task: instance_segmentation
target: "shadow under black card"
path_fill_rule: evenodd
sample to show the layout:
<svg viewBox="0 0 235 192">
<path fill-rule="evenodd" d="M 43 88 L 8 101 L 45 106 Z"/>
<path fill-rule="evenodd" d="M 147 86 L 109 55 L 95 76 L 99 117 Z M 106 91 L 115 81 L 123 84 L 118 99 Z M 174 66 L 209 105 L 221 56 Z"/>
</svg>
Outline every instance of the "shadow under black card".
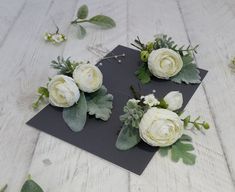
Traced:
<svg viewBox="0 0 235 192">
<path fill-rule="evenodd" d="M 104 84 L 107 88 L 109 93 L 113 94 L 114 98 L 113 108 L 111 118 L 106 122 L 98 120 L 93 117 L 89 117 L 83 130 L 77 133 L 71 131 L 64 121 L 62 115 L 62 109 L 54 107 L 50 105 L 47 106 L 30 120 L 26 123 L 29 125 L 67 142 L 87 151 L 111 162 L 139 175 L 142 173 L 155 153 L 157 149 L 147 145 L 143 142 L 140 143 L 135 147 L 127 151 L 121 151 L 115 148 L 115 144 L 118 134 L 121 128 L 121 124 L 119 117 L 123 112 L 123 107 L 126 103 L 128 99 L 133 97 L 130 92 L 129 86 L 133 84 L 136 88 L 140 88 L 142 96 L 152 93 L 153 90 L 157 90 L 155 94 L 159 99 L 171 91 L 177 90 L 182 92 L 184 100 L 183 108 L 184 108 L 195 92 L 199 85 L 199 84 L 190 85 L 182 84 L 177 84 L 173 82 L 158 79 L 154 79 L 151 83 L 142 86 L 134 74 L 140 63 L 139 51 L 118 45 L 109 55 L 126 53 L 126 57 L 123 58 L 121 63 L 116 62 L 116 60 L 106 60 L 102 61 L 102 66 L 99 67 L 103 74 L 104 78 Z M 200 75 L 202 79 L 206 76 L 207 71 L 200 69 Z"/>
</svg>

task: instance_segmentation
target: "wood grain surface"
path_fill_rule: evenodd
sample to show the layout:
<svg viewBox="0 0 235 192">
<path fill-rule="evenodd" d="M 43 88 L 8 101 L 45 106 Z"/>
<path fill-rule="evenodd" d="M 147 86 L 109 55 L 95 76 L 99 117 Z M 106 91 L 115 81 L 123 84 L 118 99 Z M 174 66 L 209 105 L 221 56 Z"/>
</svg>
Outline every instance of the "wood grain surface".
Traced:
<svg viewBox="0 0 235 192">
<path fill-rule="evenodd" d="M 235 76 L 228 67 L 229 62 L 235 54 L 235 2 L 231 0 L 147 0 L 95 0 L 91 1 L 79 0 L 0 0 L 0 56 L 1 60 L 0 79 L 0 187 L 7 182 L 9 186 L 6 192 L 18 192 L 29 173 L 41 185 L 45 192 L 173 192 L 235 192 L 235 117 Z M 201 44 L 195 58 L 198 66 L 210 71 L 202 84 L 187 106 L 186 111 L 191 114 L 200 115 L 211 124 L 211 129 L 204 134 L 188 132 L 193 138 L 197 156 L 196 166 L 187 166 L 181 163 L 174 163 L 167 157 L 163 158 L 157 153 L 141 176 L 133 174 L 93 155 L 44 133 L 28 127 L 25 122 L 37 113 L 30 106 L 36 98 L 35 89 L 47 82 L 48 77 L 56 73 L 49 66 L 51 60 L 60 55 L 78 60 L 88 60 L 94 63 L 98 60 L 97 56 L 88 51 L 88 46 L 100 45 L 109 51 L 119 44 L 129 46 L 137 35 L 145 41 L 151 40 L 156 33 L 168 33 L 178 44 Z M 110 16 L 116 21 L 118 27 L 108 30 L 102 30 L 98 27 L 86 24 L 87 36 L 82 40 L 77 39 L 76 28 L 69 24 L 76 14 L 77 8 L 85 3 L 89 6 L 90 15 L 103 14 Z M 52 32 L 56 29 L 53 20 L 68 37 L 68 41 L 58 46 L 46 43 L 43 39 L 43 33 Z"/>
</svg>

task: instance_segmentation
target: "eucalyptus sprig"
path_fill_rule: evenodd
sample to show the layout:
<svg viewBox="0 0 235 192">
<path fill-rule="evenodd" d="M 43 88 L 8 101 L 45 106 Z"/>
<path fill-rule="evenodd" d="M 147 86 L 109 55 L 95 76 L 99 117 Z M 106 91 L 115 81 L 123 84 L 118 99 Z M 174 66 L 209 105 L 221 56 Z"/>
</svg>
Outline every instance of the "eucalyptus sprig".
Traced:
<svg viewBox="0 0 235 192">
<path fill-rule="evenodd" d="M 207 129 L 211 128 L 210 127 L 209 123 L 205 121 L 201 122 L 199 122 L 200 118 L 200 116 L 198 116 L 195 120 L 191 120 L 191 116 L 190 115 L 188 116 L 183 119 L 182 119 L 184 123 L 184 126 L 185 128 L 190 124 L 194 125 L 192 126 L 194 127 L 198 130 L 202 130 L 203 128 L 207 130 Z"/>
<path fill-rule="evenodd" d="M 78 65 L 83 63 L 84 62 L 79 62 L 71 61 L 69 56 L 67 59 L 65 59 L 62 57 L 58 56 L 57 59 L 58 60 L 52 60 L 51 63 L 51 67 L 59 71 L 57 72 L 60 74 L 71 76 L 72 76 L 72 74 L 74 70 Z"/>
<path fill-rule="evenodd" d="M 92 17 L 88 19 L 87 20 L 88 14 L 88 9 L 87 5 L 82 5 L 78 10 L 76 16 L 76 17 L 72 22 L 71 20 L 71 24 L 74 24 L 78 26 L 78 38 L 82 39 L 83 38 L 84 38 L 86 34 L 86 29 L 80 24 L 83 23 L 89 23 L 97 25 L 103 27 L 101 28 L 106 28 L 106 29 L 115 27 L 116 25 L 115 21 L 111 18 L 107 16 L 103 15 L 97 15 Z"/>
</svg>

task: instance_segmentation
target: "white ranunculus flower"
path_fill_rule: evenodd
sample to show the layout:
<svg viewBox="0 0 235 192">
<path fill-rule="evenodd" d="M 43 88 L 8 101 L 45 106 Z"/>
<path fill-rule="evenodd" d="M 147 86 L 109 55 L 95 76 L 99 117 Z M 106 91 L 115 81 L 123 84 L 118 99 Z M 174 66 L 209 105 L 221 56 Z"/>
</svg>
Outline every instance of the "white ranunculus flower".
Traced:
<svg viewBox="0 0 235 192">
<path fill-rule="evenodd" d="M 73 77 L 79 88 L 81 90 L 88 93 L 94 92 L 101 88 L 101 87 L 103 83 L 103 76 L 99 68 L 94 65 L 90 64 L 79 64 L 75 69 L 73 73 Z"/>
<path fill-rule="evenodd" d="M 141 99 L 144 99 L 144 102 L 143 103 L 150 106 L 151 107 L 155 105 L 157 105 L 161 102 L 157 101 L 159 100 L 155 98 L 157 97 L 154 96 L 154 94 L 148 94 L 150 95 L 142 96 L 141 95 Z"/>
<path fill-rule="evenodd" d="M 48 85 L 49 97 L 49 102 L 54 106 L 61 107 L 66 108 L 64 107 L 69 107 L 75 104 L 78 100 L 80 96 L 80 93 L 78 88 L 76 84 L 72 78 L 64 75 L 55 75 L 50 81 Z"/>
<path fill-rule="evenodd" d="M 168 104 L 168 108 L 166 108 L 170 110 L 173 111 L 177 110 L 181 108 L 183 104 L 183 97 L 182 93 L 181 93 L 178 91 L 172 91 L 170 92 L 163 98 L 166 103 Z"/>
<path fill-rule="evenodd" d="M 154 50 L 150 53 L 150 54 L 148 58 L 148 67 L 151 73 L 155 76 L 162 79 L 168 79 L 173 76 L 174 76 L 179 73 L 183 66 L 183 62 L 181 56 L 176 52 L 170 49 L 166 48 L 160 48 L 162 49 Z"/>
<path fill-rule="evenodd" d="M 152 146 L 161 146 L 159 147 L 169 146 L 176 142 L 182 135 L 184 130 L 184 127 L 183 122 L 176 113 L 166 109 L 161 109 L 156 107 L 152 107 L 144 114 L 141 120 L 139 125 L 139 129 L 140 137 L 147 143 Z"/>
</svg>

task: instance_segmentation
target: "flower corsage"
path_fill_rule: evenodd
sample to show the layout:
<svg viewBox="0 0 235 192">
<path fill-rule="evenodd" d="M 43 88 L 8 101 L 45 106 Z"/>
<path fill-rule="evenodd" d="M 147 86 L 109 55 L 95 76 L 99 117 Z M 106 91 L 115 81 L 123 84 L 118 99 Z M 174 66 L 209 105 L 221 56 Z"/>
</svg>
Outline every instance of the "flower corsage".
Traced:
<svg viewBox="0 0 235 192">
<path fill-rule="evenodd" d="M 135 74 L 142 83 L 145 84 L 150 82 L 153 76 L 160 79 L 165 79 L 170 80 L 177 83 L 195 84 L 201 82 L 201 78 L 199 74 L 200 73 L 195 64 L 193 54 L 197 52 L 198 45 L 194 47 L 189 46 L 187 47 L 182 46 L 180 47 L 173 41 L 171 37 L 167 37 L 167 35 L 161 35 L 155 35 L 155 40 L 146 44 L 142 43 L 139 38 L 135 39 L 133 46 L 140 50 L 140 56 L 142 63 L 139 67 Z"/>
<path fill-rule="evenodd" d="M 192 141 L 191 137 L 185 134 L 185 130 L 188 128 L 189 124 L 193 125 L 193 129 L 197 130 L 202 131 L 202 129 L 209 129 L 209 124 L 204 121 L 199 123 L 199 117 L 192 121 L 190 116 L 184 117 L 186 118 L 181 118 L 182 113 L 179 111 L 182 106 L 183 102 L 183 98 L 182 93 L 176 91 L 172 91 L 167 94 L 163 99 L 157 99 L 154 94 L 150 94 L 146 96 L 141 96 L 131 87 L 134 94 L 134 98 L 129 100 L 124 108 L 124 114 L 119 117 L 123 125 L 116 142 L 116 147 L 120 150 L 128 150 L 137 145 L 141 140 L 153 147 L 158 147 L 159 151 L 162 156 L 166 156 L 170 150 L 171 155 L 171 159 L 177 163 L 182 158 L 183 163 L 191 165 L 195 163 L 196 155 L 190 152 L 194 150 L 193 145 L 189 143 Z"/>
<path fill-rule="evenodd" d="M 100 119 L 104 121 L 108 120 L 111 114 L 113 97 L 112 95 L 107 93 L 107 89 L 103 85 L 103 76 L 101 72 L 98 67 L 89 63 L 79 62 L 73 62 L 68 58 L 66 60 L 58 56 L 57 61 L 52 61 L 52 67 L 58 70 L 58 74 L 51 78 L 49 80 L 46 87 L 40 87 L 38 90 L 39 96 L 37 101 L 33 105 L 34 108 L 37 108 L 42 101 L 46 98 L 52 106 L 59 107 L 63 108 L 63 118 L 66 123 L 73 131 L 77 132 L 82 130 L 86 122 L 87 117 L 87 113 L 90 115 L 94 115 L 98 119 Z"/>
</svg>

